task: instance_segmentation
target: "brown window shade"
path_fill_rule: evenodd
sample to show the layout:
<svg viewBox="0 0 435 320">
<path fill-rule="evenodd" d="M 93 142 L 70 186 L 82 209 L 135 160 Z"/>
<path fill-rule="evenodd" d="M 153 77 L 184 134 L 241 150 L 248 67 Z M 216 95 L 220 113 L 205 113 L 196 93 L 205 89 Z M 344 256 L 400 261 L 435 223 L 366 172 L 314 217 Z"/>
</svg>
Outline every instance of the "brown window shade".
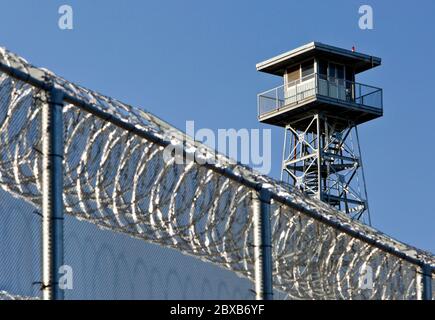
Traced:
<svg viewBox="0 0 435 320">
<path fill-rule="evenodd" d="M 287 83 L 291 83 L 292 82 L 300 79 L 300 71 L 299 66 L 295 66 L 295 67 L 288 69 L 287 72 L 286 76 L 287 78 Z"/>
</svg>

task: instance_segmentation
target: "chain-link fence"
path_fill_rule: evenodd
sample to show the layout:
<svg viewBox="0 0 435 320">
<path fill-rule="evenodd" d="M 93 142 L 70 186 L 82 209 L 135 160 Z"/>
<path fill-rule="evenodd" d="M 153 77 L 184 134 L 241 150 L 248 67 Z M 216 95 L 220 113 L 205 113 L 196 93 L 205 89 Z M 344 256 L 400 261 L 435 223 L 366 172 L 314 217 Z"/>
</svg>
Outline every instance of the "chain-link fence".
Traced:
<svg viewBox="0 0 435 320">
<path fill-rule="evenodd" d="M 51 168 L 42 166 L 42 158 L 52 156 L 42 151 L 43 134 L 41 105 L 49 105 L 53 88 L 62 93 L 63 167 L 63 210 L 66 215 L 63 221 L 63 263 L 71 268 L 72 284 L 64 290 L 66 299 L 202 299 L 249 299 L 259 296 L 261 269 L 267 268 L 267 249 L 271 249 L 271 270 L 275 299 L 421 299 L 431 297 L 431 276 L 435 266 L 435 258 L 430 254 L 399 242 L 330 208 L 325 204 L 238 164 L 194 141 L 166 123 L 150 114 L 66 81 L 45 70 L 36 68 L 10 52 L 3 49 L 0 53 L 0 135 L 1 139 L 0 168 L 0 224 L 1 236 L 0 298 L 39 296 L 39 290 L 53 284 L 42 281 L 40 275 L 46 263 L 41 254 L 41 207 L 46 196 L 41 182 L 44 171 Z M 255 210 L 259 200 L 261 209 L 270 212 L 271 238 L 259 238 L 263 234 Z M 268 200 L 256 198 L 259 193 L 268 195 Z"/>
<path fill-rule="evenodd" d="M 39 174 L 41 162 L 40 145 L 40 132 L 41 90 L 0 72 L 0 182 L 1 186 L 0 197 L 0 299 L 13 297 L 6 292 L 18 293 L 23 297 L 39 296 L 41 273 L 40 226 L 41 216 L 40 207 Z"/>
</svg>

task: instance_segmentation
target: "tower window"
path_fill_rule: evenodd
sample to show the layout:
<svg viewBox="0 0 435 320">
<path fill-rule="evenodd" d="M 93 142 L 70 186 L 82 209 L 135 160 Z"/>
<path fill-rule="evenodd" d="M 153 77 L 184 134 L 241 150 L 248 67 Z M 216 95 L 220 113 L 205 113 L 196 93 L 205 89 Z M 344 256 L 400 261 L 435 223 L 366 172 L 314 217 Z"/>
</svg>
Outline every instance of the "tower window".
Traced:
<svg viewBox="0 0 435 320">
<path fill-rule="evenodd" d="M 354 73 L 351 67 L 346 66 L 346 80 L 349 81 L 353 82 L 354 80 Z"/>
<path fill-rule="evenodd" d="M 314 60 L 312 60 L 302 64 L 301 69 L 301 75 L 303 79 L 309 76 L 314 74 Z"/>
<path fill-rule="evenodd" d="M 328 62 L 324 60 L 320 60 L 319 63 L 319 74 L 325 76 L 327 75 L 328 67 Z"/>
</svg>

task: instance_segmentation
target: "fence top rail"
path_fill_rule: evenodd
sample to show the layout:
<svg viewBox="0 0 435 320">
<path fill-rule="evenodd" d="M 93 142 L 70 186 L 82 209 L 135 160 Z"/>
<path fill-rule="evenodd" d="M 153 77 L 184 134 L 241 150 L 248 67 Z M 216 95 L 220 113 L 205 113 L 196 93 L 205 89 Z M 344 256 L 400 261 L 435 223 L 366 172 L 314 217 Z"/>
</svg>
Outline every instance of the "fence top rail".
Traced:
<svg viewBox="0 0 435 320">
<path fill-rule="evenodd" d="M 0 71 L 16 79 L 27 83 L 40 89 L 49 90 L 54 87 L 63 90 L 65 101 L 93 114 L 98 117 L 128 131 L 163 147 L 173 144 L 175 148 L 181 148 L 184 154 L 193 154 L 197 149 L 201 149 L 201 153 L 212 160 L 200 165 L 220 174 L 249 188 L 267 192 L 273 200 L 277 201 L 339 231 L 413 264 L 421 266 L 429 266 L 435 272 L 435 255 L 398 241 L 391 237 L 373 228 L 351 219 L 320 201 L 307 197 L 296 189 L 257 172 L 250 168 L 235 162 L 223 155 L 217 153 L 210 148 L 195 141 L 179 130 L 150 113 L 77 85 L 62 78 L 47 69 L 35 67 L 22 58 L 4 48 L 0 48 Z"/>
</svg>

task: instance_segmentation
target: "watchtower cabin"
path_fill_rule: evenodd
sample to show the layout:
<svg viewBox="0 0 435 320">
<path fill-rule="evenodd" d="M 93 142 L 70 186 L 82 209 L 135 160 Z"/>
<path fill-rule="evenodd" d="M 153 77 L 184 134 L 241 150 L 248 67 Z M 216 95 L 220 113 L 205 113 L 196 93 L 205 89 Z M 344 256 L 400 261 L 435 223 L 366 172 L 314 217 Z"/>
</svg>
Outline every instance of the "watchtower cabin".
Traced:
<svg viewBox="0 0 435 320">
<path fill-rule="evenodd" d="M 357 131 L 357 125 L 381 117 L 383 113 L 382 96 L 382 89 L 356 82 L 355 75 L 381 65 L 380 58 L 316 42 L 313 42 L 260 63 L 256 66 L 259 71 L 282 77 L 283 85 L 259 94 L 258 99 L 258 118 L 260 122 L 285 128 L 285 136 L 281 179 L 309 195 L 314 196 L 345 212 L 353 217 L 370 223 L 369 213 Z"/>
</svg>

